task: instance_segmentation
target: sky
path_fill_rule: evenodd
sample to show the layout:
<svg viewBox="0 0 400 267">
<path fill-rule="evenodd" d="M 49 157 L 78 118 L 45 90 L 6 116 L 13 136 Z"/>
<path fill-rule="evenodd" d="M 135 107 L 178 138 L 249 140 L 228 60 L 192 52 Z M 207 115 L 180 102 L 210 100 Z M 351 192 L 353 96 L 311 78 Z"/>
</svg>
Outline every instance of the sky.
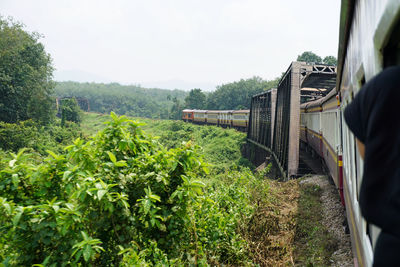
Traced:
<svg viewBox="0 0 400 267">
<path fill-rule="evenodd" d="M 139 84 L 144 87 L 175 88 L 187 90 L 198 87 L 205 91 L 214 90 L 216 86 L 255 76 L 270 80 L 280 76 L 303 51 L 312 51 L 322 57 L 330 55 L 337 57 L 339 29 L 340 1 L 335 0 L 191 0 L 17 0 L 0 0 L 0 15 L 4 17 L 10 16 L 26 25 L 27 31 L 36 31 L 43 35 L 41 41 L 52 58 L 55 69 L 54 80 L 73 80 L 83 82 L 117 82 L 121 84 Z"/>
</svg>

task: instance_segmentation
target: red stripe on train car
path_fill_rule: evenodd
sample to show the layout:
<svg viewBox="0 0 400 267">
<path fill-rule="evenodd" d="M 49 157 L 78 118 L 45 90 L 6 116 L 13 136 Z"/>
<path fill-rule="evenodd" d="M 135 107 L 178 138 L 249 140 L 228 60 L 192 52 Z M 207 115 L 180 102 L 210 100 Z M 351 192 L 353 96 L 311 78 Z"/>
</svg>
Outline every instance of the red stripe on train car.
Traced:
<svg viewBox="0 0 400 267">
<path fill-rule="evenodd" d="M 338 163 L 339 181 L 339 189 L 341 202 L 343 206 L 345 206 L 345 202 L 343 188 L 343 166 L 342 155 L 338 155 Z"/>
</svg>

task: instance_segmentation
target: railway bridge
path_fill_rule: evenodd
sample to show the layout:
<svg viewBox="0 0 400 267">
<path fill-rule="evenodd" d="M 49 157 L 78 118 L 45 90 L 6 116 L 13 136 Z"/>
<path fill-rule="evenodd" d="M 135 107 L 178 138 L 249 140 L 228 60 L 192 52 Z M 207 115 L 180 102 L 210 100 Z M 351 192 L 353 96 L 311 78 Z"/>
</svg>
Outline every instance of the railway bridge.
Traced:
<svg viewBox="0 0 400 267">
<path fill-rule="evenodd" d="M 256 95 L 252 97 L 247 138 L 250 148 L 251 153 L 250 158 L 254 163 L 259 164 L 268 159 L 272 160 L 279 170 L 281 176 L 287 179 L 302 175 L 302 167 L 304 164 L 300 155 L 300 104 L 306 102 L 320 98 L 328 94 L 336 85 L 336 67 L 319 64 L 310 64 L 303 62 L 292 62 L 280 81 L 277 88 Z"/>
</svg>

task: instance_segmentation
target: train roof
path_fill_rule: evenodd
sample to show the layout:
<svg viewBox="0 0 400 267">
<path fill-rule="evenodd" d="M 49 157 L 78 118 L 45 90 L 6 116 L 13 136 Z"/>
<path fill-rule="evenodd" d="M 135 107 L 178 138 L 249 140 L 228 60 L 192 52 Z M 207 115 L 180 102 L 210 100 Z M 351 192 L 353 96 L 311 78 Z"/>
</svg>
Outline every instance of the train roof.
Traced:
<svg viewBox="0 0 400 267">
<path fill-rule="evenodd" d="M 306 64 L 310 67 L 305 68 L 302 72 L 303 80 L 301 84 L 301 90 L 303 93 L 310 92 L 312 88 L 320 92 L 322 96 L 327 95 L 336 85 L 336 79 L 337 75 L 336 70 L 336 66 L 327 65 L 318 63 L 319 64 Z"/>
<path fill-rule="evenodd" d="M 193 112 L 195 110 L 189 109 L 186 109 L 182 110 L 182 112 Z"/>
<path fill-rule="evenodd" d="M 353 19 L 355 0 L 342 0 L 341 3 L 340 19 L 339 34 L 339 44 L 338 55 L 337 76 L 336 87 L 339 91 L 341 87 L 341 79 L 343 70 L 344 62 L 346 56 L 349 37 Z"/>
<path fill-rule="evenodd" d="M 314 107 L 321 106 L 322 105 L 333 97 L 336 97 L 337 93 L 335 89 L 335 88 L 332 90 L 325 96 L 316 100 L 315 100 L 301 104 L 300 107 L 301 109 L 305 109 Z"/>
<path fill-rule="evenodd" d="M 248 109 L 244 110 L 233 110 L 232 113 L 248 113 L 251 111 Z"/>
</svg>

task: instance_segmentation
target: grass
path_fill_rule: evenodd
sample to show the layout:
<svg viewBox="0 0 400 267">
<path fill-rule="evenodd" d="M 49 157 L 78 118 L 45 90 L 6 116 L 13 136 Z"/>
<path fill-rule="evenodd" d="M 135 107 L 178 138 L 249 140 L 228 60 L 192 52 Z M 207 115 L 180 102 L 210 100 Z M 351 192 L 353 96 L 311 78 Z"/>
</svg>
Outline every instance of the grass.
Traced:
<svg viewBox="0 0 400 267">
<path fill-rule="evenodd" d="M 301 266 L 327 266 L 331 265 L 330 258 L 332 254 L 337 248 L 337 244 L 338 242 L 326 228 L 322 222 L 323 213 L 320 198 L 321 198 L 322 190 L 318 185 L 306 184 L 300 184 L 299 187 L 298 212 L 296 215 L 296 229 L 294 242 L 295 246 L 294 254 L 296 259 L 296 265 Z"/>
</svg>

